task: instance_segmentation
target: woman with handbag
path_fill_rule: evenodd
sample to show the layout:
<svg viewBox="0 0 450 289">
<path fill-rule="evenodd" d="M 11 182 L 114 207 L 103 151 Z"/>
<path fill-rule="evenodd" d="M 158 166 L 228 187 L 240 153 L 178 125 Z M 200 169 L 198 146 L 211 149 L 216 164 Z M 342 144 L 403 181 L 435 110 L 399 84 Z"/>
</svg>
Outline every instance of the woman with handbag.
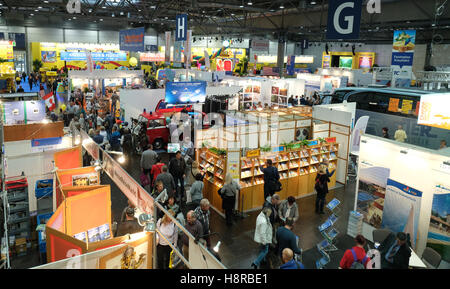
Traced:
<svg viewBox="0 0 450 289">
<path fill-rule="evenodd" d="M 330 176 L 335 172 L 333 171 L 332 173 L 328 173 L 327 169 L 327 165 L 322 164 L 319 166 L 319 170 L 315 180 L 315 189 L 317 193 L 316 201 L 315 206 L 315 213 L 320 214 L 324 214 L 323 209 L 325 201 L 326 194 L 328 193 L 328 182 L 330 182 Z"/>
<path fill-rule="evenodd" d="M 166 214 L 160 219 L 158 220 L 157 225 L 158 230 L 165 238 L 162 237 L 157 234 L 157 260 L 159 269 L 168 269 L 170 260 L 170 253 L 172 250 L 167 241 L 169 241 L 172 245 L 176 247 L 178 238 L 178 229 L 175 224 Z M 176 214 L 171 210 L 167 211 L 173 216 Z"/>
<path fill-rule="evenodd" d="M 233 179 L 231 175 L 232 174 L 227 173 L 225 179 L 225 183 L 223 187 L 222 187 L 220 191 L 220 195 L 222 198 L 222 208 L 224 209 L 226 218 L 226 222 L 227 226 L 231 226 L 232 224 L 232 220 L 233 210 L 235 207 L 236 196 L 240 189 L 240 186 Z"/>
</svg>

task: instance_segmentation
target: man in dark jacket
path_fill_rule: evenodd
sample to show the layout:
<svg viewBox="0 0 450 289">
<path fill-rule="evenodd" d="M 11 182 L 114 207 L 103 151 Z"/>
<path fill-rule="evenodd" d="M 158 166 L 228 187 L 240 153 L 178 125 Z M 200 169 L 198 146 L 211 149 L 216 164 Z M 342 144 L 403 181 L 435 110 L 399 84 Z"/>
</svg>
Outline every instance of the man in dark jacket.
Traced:
<svg viewBox="0 0 450 289">
<path fill-rule="evenodd" d="M 297 241 L 297 237 L 292 231 L 293 225 L 294 223 L 292 218 L 287 218 L 285 224 L 285 226 L 281 227 L 279 227 L 276 233 L 276 237 L 278 246 L 278 252 L 281 258 L 281 255 L 282 251 L 286 248 L 290 248 L 293 252 L 297 254 L 301 254 L 301 250 L 298 248 Z"/>
<path fill-rule="evenodd" d="M 265 200 L 268 196 L 272 196 L 275 192 L 275 189 L 276 185 L 280 178 L 278 170 L 276 167 L 272 166 L 272 160 L 270 159 L 269 158 L 266 162 L 267 167 L 262 170 L 264 174 L 264 198 Z"/>
<path fill-rule="evenodd" d="M 143 231 L 143 227 L 140 226 L 137 220 L 134 216 L 135 211 L 133 208 L 129 207 L 126 211 L 126 220 L 119 225 L 117 230 L 116 237 L 121 236 L 128 234 L 131 234 Z"/>
<path fill-rule="evenodd" d="M 397 234 L 391 233 L 383 242 L 380 246 L 379 249 L 381 256 L 381 269 L 408 269 L 410 256 L 411 256 L 410 242 L 408 236 L 402 232 L 398 232 Z"/>
<path fill-rule="evenodd" d="M 174 194 L 174 192 L 176 188 L 175 182 L 173 177 L 168 171 L 168 169 L 166 165 L 165 164 L 162 168 L 162 172 L 158 175 L 155 181 L 155 182 L 162 181 L 164 187 L 169 195 Z"/>
<path fill-rule="evenodd" d="M 187 221 L 185 226 L 186 230 L 190 232 L 196 240 L 197 240 L 202 237 L 203 233 L 203 229 L 202 225 L 199 220 L 197 220 L 195 212 L 192 210 L 187 213 L 186 218 Z M 189 260 L 189 237 L 185 234 L 184 233 L 181 239 L 183 244 L 182 251 L 185 258 Z"/>
<path fill-rule="evenodd" d="M 272 239 L 274 244 L 278 243 L 277 242 L 276 238 L 275 238 L 278 227 L 280 224 L 280 220 L 278 211 L 279 207 L 280 202 L 281 204 L 280 196 L 277 194 L 273 194 L 273 196 L 268 196 L 265 201 L 263 205 L 263 208 L 268 208 L 272 211 L 269 218 L 272 225 Z"/>
<path fill-rule="evenodd" d="M 184 181 L 186 165 L 184 160 L 181 156 L 181 152 L 177 151 L 175 158 L 172 159 L 169 164 L 169 171 L 170 173 L 173 177 L 175 182 L 176 188 L 177 199 L 180 200 L 184 197 Z"/>
</svg>

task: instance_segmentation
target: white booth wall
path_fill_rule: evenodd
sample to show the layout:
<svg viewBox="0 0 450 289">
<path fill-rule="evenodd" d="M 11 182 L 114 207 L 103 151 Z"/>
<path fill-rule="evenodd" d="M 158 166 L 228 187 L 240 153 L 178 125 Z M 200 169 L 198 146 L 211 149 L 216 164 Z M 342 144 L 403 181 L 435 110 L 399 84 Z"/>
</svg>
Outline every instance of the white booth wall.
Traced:
<svg viewBox="0 0 450 289">
<path fill-rule="evenodd" d="M 46 179 L 53 179 L 53 175 L 52 171 L 54 167 L 53 163 L 54 159 L 54 153 L 61 150 L 72 147 L 72 137 L 62 137 L 62 143 L 52 149 L 42 152 L 34 152 L 31 145 L 31 140 L 5 142 L 6 170 L 6 177 L 12 177 L 21 175 L 23 171 L 28 183 L 29 205 L 30 212 L 37 210 L 37 201 L 35 195 L 35 186 L 37 180 Z"/>
<path fill-rule="evenodd" d="M 359 168 L 362 162 L 368 163 L 374 166 L 379 166 L 391 169 L 389 178 L 422 192 L 418 229 L 418 237 L 415 251 L 420 257 L 426 246 L 434 193 L 434 188 L 438 183 L 450 188 L 450 166 L 444 164 L 444 162 L 450 162 L 450 157 L 441 154 L 437 151 L 414 146 L 374 136 L 362 135 L 359 157 Z M 364 222 L 362 232 L 364 237 L 373 241 L 372 234 L 374 227 Z M 356 188 L 356 194 L 358 191 L 359 176 Z M 355 200 L 355 208 L 356 210 L 357 194 Z"/>
<path fill-rule="evenodd" d="M 120 105 L 123 110 L 124 108 L 125 115 L 125 119 L 131 126 L 131 117 L 136 118 L 142 113 L 144 108 L 148 111 L 155 111 L 156 106 L 160 100 L 165 100 L 165 89 L 120 89 Z"/>
</svg>

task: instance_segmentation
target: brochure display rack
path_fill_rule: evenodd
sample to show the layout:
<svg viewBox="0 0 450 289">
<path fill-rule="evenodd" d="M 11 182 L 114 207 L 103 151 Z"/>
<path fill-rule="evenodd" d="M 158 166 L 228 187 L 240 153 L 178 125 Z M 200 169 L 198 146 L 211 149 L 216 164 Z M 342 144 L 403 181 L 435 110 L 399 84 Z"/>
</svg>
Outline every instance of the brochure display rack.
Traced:
<svg viewBox="0 0 450 289">
<path fill-rule="evenodd" d="M 218 190 L 223 187 L 225 179 L 226 173 L 226 168 L 227 160 L 226 156 L 220 155 L 206 148 L 202 148 L 199 152 L 199 165 L 201 170 L 205 173 L 204 182 L 205 187 L 204 190 L 204 197 L 208 199 L 215 208 L 221 210 L 222 206 L 221 204 L 222 200 L 218 193 Z"/>
<path fill-rule="evenodd" d="M 362 233 L 363 217 L 364 216 L 360 213 L 356 211 L 350 211 L 349 215 L 349 219 L 348 224 L 347 234 L 352 237 L 356 237 L 358 235 Z"/>
<path fill-rule="evenodd" d="M 339 233 L 333 226 L 337 222 L 338 218 L 339 206 L 340 202 L 338 199 L 334 198 L 333 200 L 329 202 L 326 206 L 327 209 L 330 210 L 331 214 L 327 220 L 322 224 L 318 228 L 321 234 L 325 238 L 321 242 L 317 244 L 317 247 L 322 256 L 319 260 L 316 261 L 316 265 L 317 269 L 322 269 L 325 265 L 329 263 L 330 259 L 328 252 L 330 252 L 338 250 L 335 245 L 336 241 L 336 238 Z"/>
</svg>

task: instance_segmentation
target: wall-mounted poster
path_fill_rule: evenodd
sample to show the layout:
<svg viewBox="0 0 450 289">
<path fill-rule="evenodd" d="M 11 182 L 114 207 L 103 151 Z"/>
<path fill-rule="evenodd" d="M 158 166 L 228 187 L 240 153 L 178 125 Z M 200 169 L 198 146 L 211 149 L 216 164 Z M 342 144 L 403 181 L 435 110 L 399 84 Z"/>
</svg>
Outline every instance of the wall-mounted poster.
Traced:
<svg viewBox="0 0 450 289">
<path fill-rule="evenodd" d="M 430 94 L 426 95 L 421 96 L 419 112 L 418 120 L 418 124 L 450 130 L 450 113 L 448 108 L 450 107 L 450 98 L 445 94 Z"/>
<path fill-rule="evenodd" d="M 75 186 L 84 186 L 95 185 L 99 185 L 99 181 L 98 174 L 96 173 L 88 173 L 90 174 L 73 175 L 72 178 L 72 185 Z"/>
<path fill-rule="evenodd" d="M 363 214 L 363 221 L 378 229 L 381 228 L 387 183 L 390 173 L 390 169 L 383 167 L 373 165 L 365 161 L 361 161 L 359 168 L 359 178 L 357 200 L 357 211 Z"/>
<path fill-rule="evenodd" d="M 198 81 L 196 82 L 168 82 L 166 85 L 165 101 L 170 104 L 196 103 L 201 103 L 205 102 L 206 94 L 206 82 L 202 81 Z"/>
<path fill-rule="evenodd" d="M 57 59 L 56 55 L 56 51 L 41 51 L 41 59 L 43 63 L 56 63 Z"/>
<path fill-rule="evenodd" d="M 404 232 L 410 235 L 411 244 L 414 249 L 416 247 L 418 235 L 417 236 L 421 202 L 422 196 L 422 192 L 403 184 L 388 178 L 387 184 L 385 201 L 384 204 L 382 224 L 382 228 L 387 228 L 395 232 Z"/>
<path fill-rule="evenodd" d="M 438 184 L 436 184 L 434 190 L 434 194 L 428 234 L 427 246 L 437 251 L 441 256 L 443 261 L 450 263 L 450 186 Z"/>
</svg>

